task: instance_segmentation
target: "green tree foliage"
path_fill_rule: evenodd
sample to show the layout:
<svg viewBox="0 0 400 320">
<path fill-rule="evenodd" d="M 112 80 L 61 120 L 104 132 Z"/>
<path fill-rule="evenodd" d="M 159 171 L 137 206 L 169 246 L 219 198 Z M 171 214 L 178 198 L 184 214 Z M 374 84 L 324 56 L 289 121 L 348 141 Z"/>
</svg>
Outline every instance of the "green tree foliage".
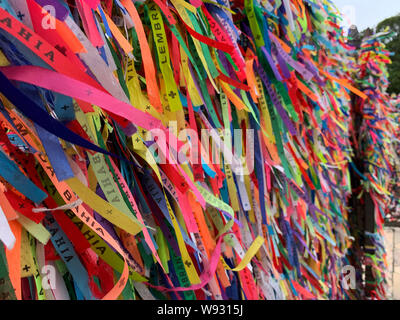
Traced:
<svg viewBox="0 0 400 320">
<path fill-rule="evenodd" d="M 390 85 L 388 89 L 388 93 L 390 94 L 394 93 L 399 94 L 400 92 L 400 13 L 394 16 L 384 20 L 377 25 L 376 31 L 377 33 L 383 31 L 387 26 L 394 32 L 393 36 L 386 40 L 387 50 L 391 52 L 395 53 L 395 55 L 391 57 L 393 63 L 388 67 Z"/>
</svg>

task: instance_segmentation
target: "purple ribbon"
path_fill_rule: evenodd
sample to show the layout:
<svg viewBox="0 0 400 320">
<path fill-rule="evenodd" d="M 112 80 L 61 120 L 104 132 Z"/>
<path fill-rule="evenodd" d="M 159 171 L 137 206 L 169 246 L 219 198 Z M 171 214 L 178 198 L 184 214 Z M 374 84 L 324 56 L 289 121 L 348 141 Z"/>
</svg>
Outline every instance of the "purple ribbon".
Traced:
<svg viewBox="0 0 400 320">
<path fill-rule="evenodd" d="M 265 56 L 273 71 L 275 76 L 278 81 L 283 81 L 282 77 L 275 64 L 273 60 L 271 55 L 269 53 L 265 48 L 266 47 L 261 47 L 261 49 Z"/>
<path fill-rule="evenodd" d="M 265 72 L 261 66 L 262 65 L 256 65 L 255 68 L 263 82 L 264 83 L 269 95 L 279 114 L 284 123 L 289 131 L 292 135 L 293 136 L 297 136 L 297 132 L 294 126 L 282 105 L 276 93 L 272 87 Z"/>
<path fill-rule="evenodd" d="M 272 41 L 275 45 L 280 56 L 292 67 L 303 76 L 304 79 L 308 82 L 313 78 L 313 74 L 305 68 L 306 67 L 297 61 L 296 61 L 289 55 L 286 52 L 282 47 L 278 40 L 270 33 L 272 36 L 270 37 Z"/>
<path fill-rule="evenodd" d="M 48 6 L 52 6 L 55 10 L 55 16 L 58 20 L 63 21 L 68 17 L 69 13 L 67 9 L 57 0 L 36 0 L 34 1 L 42 7 Z M 49 12 L 50 14 L 53 12 Z"/>
</svg>

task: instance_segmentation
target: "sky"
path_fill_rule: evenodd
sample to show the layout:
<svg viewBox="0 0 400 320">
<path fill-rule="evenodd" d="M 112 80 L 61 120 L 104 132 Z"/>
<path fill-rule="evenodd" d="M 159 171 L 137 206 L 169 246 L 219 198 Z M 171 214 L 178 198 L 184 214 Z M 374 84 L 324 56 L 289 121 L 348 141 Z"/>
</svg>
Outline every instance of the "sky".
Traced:
<svg viewBox="0 0 400 320">
<path fill-rule="evenodd" d="M 369 27 L 376 27 L 376 25 L 384 19 L 400 13 L 400 0 L 332 0 L 342 14 L 344 14 L 347 18 L 343 25 L 347 27 L 353 24 L 357 25 L 359 32 Z"/>
</svg>

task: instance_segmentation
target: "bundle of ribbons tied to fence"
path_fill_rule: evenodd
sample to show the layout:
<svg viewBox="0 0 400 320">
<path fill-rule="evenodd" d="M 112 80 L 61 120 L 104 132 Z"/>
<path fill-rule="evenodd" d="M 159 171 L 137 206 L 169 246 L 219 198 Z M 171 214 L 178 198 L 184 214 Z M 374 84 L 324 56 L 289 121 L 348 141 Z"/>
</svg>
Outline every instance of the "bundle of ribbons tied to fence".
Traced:
<svg viewBox="0 0 400 320">
<path fill-rule="evenodd" d="M 386 91 L 389 85 L 387 68 L 392 54 L 385 49 L 385 39 L 389 39 L 394 35 L 388 30 L 363 39 L 357 58 L 358 70 L 353 78 L 362 92 L 367 95 L 368 99 L 355 98 L 353 107 L 357 115 L 353 117 L 355 121 L 351 130 L 353 138 L 354 160 L 353 167 L 360 182 L 357 188 L 353 189 L 354 195 L 358 199 L 358 206 L 364 219 L 362 228 L 359 223 L 354 234 L 356 240 L 364 249 L 360 256 L 366 269 L 365 276 L 364 294 L 370 298 L 385 299 L 387 292 L 386 270 L 387 266 L 383 228 L 386 215 L 395 213 L 398 209 L 398 194 L 395 189 L 400 177 L 398 172 L 399 164 L 398 141 L 399 123 L 399 115 L 396 100 L 392 100 Z M 358 215 L 354 213 L 354 219 L 359 219 Z"/>
<path fill-rule="evenodd" d="M 348 252 L 354 241 L 349 223 L 350 209 L 347 202 L 353 191 L 350 175 L 352 165 L 365 180 L 361 192 L 370 192 L 376 207 L 377 231 L 369 234 L 377 248 L 369 258 L 379 272 L 378 285 L 384 282 L 384 251 L 379 237 L 388 194 L 385 178 L 392 172 L 391 141 L 398 124 L 391 115 L 392 109 L 383 82 L 389 55 L 380 44 L 381 38 L 366 40 L 357 58 L 347 42 L 341 25 L 342 16 L 330 0 L 143 0 L 1 0 L 0 7 L 0 299 L 37 300 L 149 300 L 153 299 L 180 300 L 349 299 L 356 297 L 346 273 L 351 266 Z M 364 112 L 363 154 L 367 156 L 364 169 L 354 165 L 352 158 L 355 152 L 351 137 L 351 110 L 354 99 Z M 384 298 L 384 292 L 377 289 L 376 298 Z"/>
</svg>

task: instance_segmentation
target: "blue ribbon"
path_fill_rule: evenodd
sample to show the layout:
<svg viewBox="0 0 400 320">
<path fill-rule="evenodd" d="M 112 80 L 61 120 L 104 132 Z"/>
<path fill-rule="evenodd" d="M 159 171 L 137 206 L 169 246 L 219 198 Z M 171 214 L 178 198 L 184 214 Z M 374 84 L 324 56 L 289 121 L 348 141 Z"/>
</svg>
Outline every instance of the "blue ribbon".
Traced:
<svg viewBox="0 0 400 320">
<path fill-rule="evenodd" d="M 115 158 L 121 158 L 116 155 L 105 150 L 97 146 L 70 130 L 60 122 L 53 118 L 49 114 L 23 93 L 13 85 L 0 70 L 0 92 L 13 104 L 20 110 L 23 115 L 31 120 L 38 125 L 45 129 L 49 132 L 62 139 L 78 146 L 104 154 L 111 156 Z"/>
</svg>

